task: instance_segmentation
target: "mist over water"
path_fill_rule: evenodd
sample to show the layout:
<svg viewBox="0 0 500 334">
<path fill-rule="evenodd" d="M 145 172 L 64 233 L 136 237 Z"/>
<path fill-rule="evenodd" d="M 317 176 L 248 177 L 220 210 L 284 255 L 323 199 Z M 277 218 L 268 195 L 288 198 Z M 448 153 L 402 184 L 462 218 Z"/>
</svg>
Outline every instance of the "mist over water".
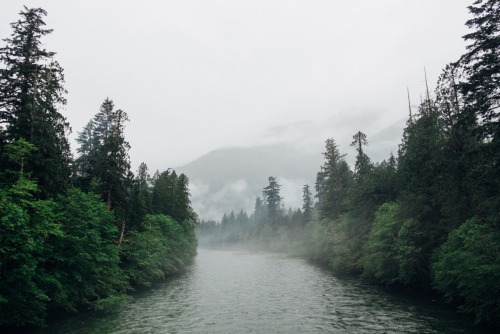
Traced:
<svg viewBox="0 0 500 334">
<path fill-rule="evenodd" d="M 252 253 L 241 250 L 213 250 L 201 249 L 193 266 L 184 274 L 173 278 L 150 290 L 135 295 L 134 300 L 111 314 L 98 316 L 89 314 L 67 319 L 51 324 L 44 330 L 37 331 L 36 334 L 55 333 L 259 333 L 458 333 L 481 333 L 471 326 L 470 321 L 454 314 L 452 310 L 439 305 L 410 299 L 363 283 L 357 279 L 336 278 L 329 272 L 302 260 L 289 258 L 278 254 Z"/>
</svg>

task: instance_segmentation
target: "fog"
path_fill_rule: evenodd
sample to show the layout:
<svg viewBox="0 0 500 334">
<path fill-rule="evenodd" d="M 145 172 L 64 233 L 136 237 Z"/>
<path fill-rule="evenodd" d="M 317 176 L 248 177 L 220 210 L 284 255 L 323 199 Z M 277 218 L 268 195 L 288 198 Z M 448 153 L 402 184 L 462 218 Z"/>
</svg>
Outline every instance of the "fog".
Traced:
<svg viewBox="0 0 500 334">
<path fill-rule="evenodd" d="M 383 1 L 214 1 L 88 1 L 82 2 L 25 0 L 24 4 L 29 7 L 40 6 L 47 10 L 46 26 L 55 30 L 44 41 L 46 49 L 57 52 L 55 58 L 65 70 L 68 103 L 62 111 L 72 125 L 71 148 L 76 152 L 75 136 L 97 111 L 104 98 L 109 97 L 131 117 L 126 129 L 133 171 L 144 161 L 152 172 L 173 167 L 186 172 L 190 178 L 194 206 L 202 217 L 215 218 L 231 204 L 248 210 L 269 175 L 280 179 L 291 207 L 299 204 L 301 183 L 312 183 L 320 164 L 325 138 L 334 137 L 351 164 L 354 156 L 349 144 L 353 133 L 361 131 L 367 134 L 370 145 L 366 151 L 374 161 L 380 161 L 396 150 L 408 111 L 407 88 L 413 105 L 417 105 L 425 89 L 424 66 L 432 89 L 442 68 L 462 54 L 465 48 L 461 36 L 467 32 L 464 22 L 468 19 L 465 0 Z M 290 145 L 316 162 L 305 171 L 285 173 L 257 165 L 259 179 L 243 173 L 225 184 L 214 185 L 214 180 L 201 177 L 190 165 L 211 152 L 226 148 L 256 148 L 274 145 Z M 15 1 L 3 1 L 0 13 L 0 36 L 9 37 L 11 30 L 8 23 L 17 20 L 22 4 Z M 303 160 L 299 158 L 294 165 L 300 166 Z"/>
<path fill-rule="evenodd" d="M 47 49 L 58 53 L 55 57 L 65 70 L 68 103 L 63 112 L 72 125 L 74 138 L 108 96 L 129 114 L 131 120 L 127 128 L 127 137 L 132 147 L 130 152 L 134 170 L 144 160 L 152 170 L 182 166 L 211 151 L 228 146 L 249 146 L 295 140 L 290 123 L 307 130 L 307 124 L 324 122 L 334 115 L 351 114 L 352 110 L 364 112 L 342 122 L 348 133 L 386 128 L 407 114 L 407 86 L 415 105 L 424 89 L 423 68 L 427 68 L 429 83 L 434 84 L 443 66 L 463 53 L 467 0 L 384 1 L 209 1 L 104 1 L 91 0 L 82 2 L 27 0 L 23 4 L 29 7 L 40 6 L 48 11 L 47 26 L 55 31 L 44 40 Z M 0 13 L 0 36 L 7 37 L 11 31 L 8 23 L 16 20 L 23 3 L 16 1 L 2 1 Z M 373 128 L 366 129 L 366 120 L 372 120 Z M 325 137 L 315 142 L 321 145 Z M 285 125 L 286 133 L 279 131 Z"/>
</svg>

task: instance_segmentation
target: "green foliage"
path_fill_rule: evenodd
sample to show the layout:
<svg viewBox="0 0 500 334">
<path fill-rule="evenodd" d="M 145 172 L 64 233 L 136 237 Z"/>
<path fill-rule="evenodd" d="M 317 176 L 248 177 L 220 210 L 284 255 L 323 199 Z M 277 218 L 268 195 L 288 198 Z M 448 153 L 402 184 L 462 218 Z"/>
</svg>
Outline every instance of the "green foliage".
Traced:
<svg viewBox="0 0 500 334">
<path fill-rule="evenodd" d="M 17 178 L 23 178 L 24 167 L 28 158 L 30 158 L 34 151 L 36 151 L 36 147 L 22 138 L 15 141 L 6 147 L 6 152 L 7 158 L 12 162 L 19 166 L 19 170 Z"/>
<path fill-rule="evenodd" d="M 302 195 L 303 200 L 303 204 L 302 208 L 303 212 L 303 216 L 304 224 L 309 222 L 312 218 L 313 206 L 313 202 L 312 195 L 309 189 L 309 185 L 304 185 L 303 188 L 303 197 Z"/>
<path fill-rule="evenodd" d="M 147 214 L 153 210 L 151 208 L 152 204 L 151 179 L 148 170 L 148 166 L 144 163 L 140 164 L 136 178 L 133 180 L 131 188 L 129 205 L 125 208 L 128 226 L 134 229 L 141 229 L 141 224 Z"/>
<path fill-rule="evenodd" d="M 124 136 L 124 126 L 129 117 L 121 110 L 115 110 L 112 100 L 106 99 L 96 115 L 78 136 L 79 156 L 73 163 L 66 135 L 70 126 L 57 109 L 66 103 L 63 70 L 53 58 L 55 53 L 43 49 L 42 38 L 50 33 L 43 20 L 47 12 L 40 8 L 29 9 L 24 7 L 19 20 L 11 25 L 13 30 L 11 38 L 4 39 L 7 46 L 0 48 L 0 328 L 30 325 L 42 326 L 49 312 L 76 311 L 82 309 L 109 310 L 126 300 L 125 293 L 131 289 L 131 285 L 148 285 L 168 274 L 179 272 L 195 257 L 197 244 L 194 228 L 195 214 L 190 205 L 188 178 L 184 175 L 169 174 L 167 191 L 156 197 L 156 203 L 174 218 L 159 215 L 147 216 L 151 212 L 156 184 L 152 185 L 145 164 L 141 165 L 137 179 L 131 174 L 128 153 L 130 147 Z M 69 187 L 72 183 L 84 190 Z M 75 179 L 70 177 L 73 168 Z"/>
<path fill-rule="evenodd" d="M 269 244 L 268 248 L 270 251 L 279 252 L 287 252 L 291 246 L 291 242 L 289 234 L 289 229 L 284 226 L 279 226 L 281 227 L 278 227 L 272 238 L 269 238 Z"/>
<path fill-rule="evenodd" d="M 291 253 L 292 255 L 304 257 L 315 262 L 326 264 L 332 253 L 332 246 L 331 229 L 328 224 L 315 221 L 312 221 L 305 225 L 303 237 L 294 244 Z"/>
<path fill-rule="evenodd" d="M 434 240 L 443 235 L 432 235 L 427 232 L 425 224 L 415 219 L 411 218 L 403 222 L 399 231 L 397 241 L 395 245 L 397 254 L 396 257 L 399 269 L 399 276 L 398 280 L 405 285 L 412 286 L 423 289 L 429 289 L 431 281 L 430 272 L 430 259 L 435 246 L 433 246 Z"/>
<path fill-rule="evenodd" d="M 498 222 L 484 221 L 476 217 L 466 221 L 449 235 L 448 239 L 441 247 L 436 250 L 432 265 L 433 283 L 436 289 L 442 293 L 448 302 L 458 303 L 462 312 L 475 313 L 478 322 L 486 322 L 500 324 L 500 266 L 499 258 L 500 250 L 500 231 Z"/>
<path fill-rule="evenodd" d="M 177 221 L 182 223 L 187 220 L 193 220 L 195 217 L 194 213 L 191 207 L 190 196 L 188 185 L 188 178 L 183 174 L 178 176 L 175 170 L 168 169 L 168 170 L 161 173 L 157 173 L 153 178 L 152 197 L 152 211 L 156 214 L 161 214 L 170 216 Z"/>
<path fill-rule="evenodd" d="M 338 273 L 344 273 L 353 274 L 361 272 L 360 261 L 362 246 L 362 238 L 356 236 L 352 233 L 356 228 L 355 220 L 349 215 L 345 215 L 332 222 L 333 224 L 331 236 L 332 248 L 330 260 L 329 260 L 331 268 Z"/>
<path fill-rule="evenodd" d="M 54 203 L 49 200 L 39 200 L 33 199 L 32 194 L 37 191 L 36 183 L 22 178 L 11 187 L 6 189 L 0 189 L 0 326 L 14 325 L 19 326 L 30 324 L 42 325 L 46 316 L 47 304 L 49 297 L 44 288 L 45 284 L 54 279 L 45 271 L 44 267 L 47 261 L 43 254 L 50 248 L 49 242 L 51 238 L 56 237 L 61 233 L 59 224 L 55 223 L 55 216 Z"/>
<path fill-rule="evenodd" d="M 470 43 L 467 47 L 467 52 L 462 56 L 457 65 L 464 66 L 465 78 L 459 82 L 458 86 L 466 101 L 481 121 L 480 130 L 481 137 L 487 138 L 494 135 L 498 141 L 500 133 L 499 123 L 500 119 L 498 111 L 500 104 L 500 84 L 498 77 L 500 69 L 500 0 L 479 0 L 468 6 L 469 12 L 474 16 L 465 24 L 474 31 L 465 35 L 464 39 Z"/>
<path fill-rule="evenodd" d="M 46 23 L 42 20 L 46 14 L 45 10 L 38 8 L 29 9 L 25 7 L 20 14 L 21 18 L 16 22 L 11 24 L 13 32 L 10 38 L 4 39 L 6 46 L 0 49 L 0 97 L 0 117 L 2 145 L 10 143 L 22 138 L 37 147 L 36 151 L 28 157 L 26 163 L 22 162 L 28 172 L 37 179 L 40 189 L 39 195 L 46 197 L 52 196 L 63 191 L 67 188 L 70 174 L 69 164 L 71 159 L 71 154 L 66 136 L 69 126 L 66 120 L 58 111 L 58 107 L 66 103 L 65 95 L 63 70 L 57 62 L 52 59 L 55 53 L 43 49 L 42 38 L 53 31 L 44 27 Z M 0 165 L 4 168 L 10 167 L 2 161 Z"/>
<path fill-rule="evenodd" d="M 459 60 L 448 65 L 439 78 L 435 100 L 428 91 L 416 115 L 411 113 L 399 148 L 397 162 L 392 153 L 387 162 L 372 164 L 363 149 L 368 143 L 365 133 L 358 131 L 353 137 L 352 145 L 357 151 L 354 171 L 348 166 L 334 139 L 327 139 L 324 153 L 325 161 L 317 175 L 315 188 L 317 200 L 316 211 L 310 212 L 308 188 L 304 187 L 304 212 L 297 210 L 281 215 L 279 228 L 270 224 L 266 216 L 266 208 L 258 197 L 251 220 L 254 233 L 248 233 L 269 249 L 283 251 L 282 244 L 291 243 L 291 254 L 328 264 L 335 272 L 360 273 L 365 277 L 387 285 L 396 284 L 409 288 L 424 290 L 436 289 L 445 295 L 447 301 L 458 304 L 463 311 L 475 313 L 479 322 L 499 323 L 500 239 L 500 227 L 498 222 L 500 202 L 500 83 L 498 79 L 500 75 L 500 0 L 475 0 L 468 8 L 473 17 L 465 24 L 473 30 L 463 37 L 469 44 L 466 52 Z M 231 223 L 220 226 L 211 223 L 210 231 L 232 230 Z M 301 215 L 309 222 L 305 226 L 294 223 Z"/>
<path fill-rule="evenodd" d="M 353 181 L 353 177 L 352 173 L 344 159 L 345 155 L 341 155 L 335 140 L 330 138 L 326 140 L 326 150 L 323 154 L 325 157 L 325 162 L 317 176 L 316 185 L 316 189 L 320 214 L 322 218 L 336 219 L 341 215 L 346 212 L 346 205 L 347 193 Z"/>
<path fill-rule="evenodd" d="M 133 286 L 148 286 L 162 279 L 167 275 L 180 272 L 185 266 L 189 264 L 196 253 L 196 240 L 192 228 L 185 228 L 169 216 L 161 215 L 147 215 L 143 223 L 143 231 L 133 231 L 129 233 L 122 246 L 122 255 L 125 273 Z"/>
<path fill-rule="evenodd" d="M 77 142 L 81 145 L 77 150 L 80 155 L 75 161 L 75 166 L 77 175 L 76 184 L 86 191 L 93 191 L 99 194 L 107 204 L 108 209 L 115 209 L 117 215 L 123 218 L 125 204 L 128 196 L 127 183 L 130 167 L 128 152 L 130 145 L 125 139 L 124 135 L 125 123 L 129 120 L 127 114 L 120 109 L 115 110 L 113 101 L 107 97 L 102 104 L 99 111 L 78 135 Z"/>
<path fill-rule="evenodd" d="M 373 278 L 385 284 L 392 284 L 397 281 L 399 274 L 399 266 L 397 260 L 397 251 L 395 245 L 398 239 L 398 234 L 402 225 L 398 220 L 398 213 L 399 207 L 395 202 L 385 203 L 379 207 L 375 215 L 374 223 L 370 231 L 367 242 L 365 245 L 363 258 L 361 260 L 363 268 L 363 276 L 369 278 Z"/>
<path fill-rule="evenodd" d="M 281 185 L 278 184 L 275 177 L 269 177 L 269 185 L 263 189 L 263 196 L 265 205 L 267 210 L 268 220 L 272 226 L 276 226 L 282 213 L 281 214 L 282 206 L 282 198 L 280 195 L 280 189 Z"/>
<path fill-rule="evenodd" d="M 57 199 L 59 219 L 62 225 L 63 234 L 56 239 L 51 254 L 47 254 L 54 267 L 54 275 L 57 275 L 61 286 L 59 290 L 54 289 L 53 296 L 54 307 L 63 308 L 74 312 L 81 305 L 92 307 L 103 299 L 124 293 L 128 287 L 120 266 L 119 249 L 117 243 L 119 233 L 114 223 L 116 218 L 99 199 L 96 195 L 85 193 L 77 189 L 72 189 L 65 195 Z"/>
<path fill-rule="evenodd" d="M 363 146 L 368 146 L 368 142 L 365 134 L 359 131 L 353 136 L 353 142 L 351 143 L 351 147 L 355 147 L 357 152 L 356 160 L 355 165 L 355 176 L 358 181 L 362 180 L 370 173 L 372 166 L 369 157 L 365 154 L 363 150 Z"/>
</svg>

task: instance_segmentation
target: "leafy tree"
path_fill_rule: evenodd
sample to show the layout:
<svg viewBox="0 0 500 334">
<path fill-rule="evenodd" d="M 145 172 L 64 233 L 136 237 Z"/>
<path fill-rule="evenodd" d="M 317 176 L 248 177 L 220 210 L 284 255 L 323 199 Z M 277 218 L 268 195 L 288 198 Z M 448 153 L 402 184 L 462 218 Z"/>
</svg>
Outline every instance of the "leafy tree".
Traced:
<svg viewBox="0 0 500 334">
<path fill-rule="evenodd" d="M 163 215 L 147 215 L 143 223 L 144 229 L 142 232 L 136 231 L 132 231 L 125 240 L 123 246 L 123 259 L 126 273 L 131 282 L 134 286 L 149 286 L 153 283 L 159 281 L 167 275 L 180 272 L 185 266 L 191 263 L 192 259 L 196 253 L 197 244 L 193 228 L 186 229 L 170 217 Z"/>
<path fill-rule="evenodd" d="M 114 223 L 115 217 L 95 194 L 88 194 L 76 189 L 71 189 L 65 196 L 57 197 L 57 210 L 62 232 L 55 241 L 51 253 L 47 255 L 52 265 L 54 272 L 58 277 L 60 285 L 54 287 L 51 296 L 53 306 L 70 311 L 76 311 L 79 306 L 83 305 L 87 307 L 96 308 L 106 299 L 112 299 L 125 293 L 128 286 L 127 281 L 120 267 L 118 240 L 118 231 Z"/>
<path fill-rule="evenodd" d="M 22 138 L 20 138 L 7 146 L 6 151 L 6 157 L 12 162 L 19 166 L 19 171 L 16 171 L 12 174 L 16 174 L 17 179 L 25 177 L 24 169 L 27 161 L 33 153 L 37 148 L 32 144 L 28 142 Z M 28 179 L 30 176 L 28 174 Z"/>
<path fill-rule="evenodd" d="M 34 195 L 39 191 L 36 182 L 27 179 L 23 174 L 19 173 L 17 181 L 13 184 L 6 187 L 0 187 L 0 326 L 43 325 L 47 310 L 47 304 L 50 298 L 46 287 L 52 284 L 58 284 L 56 277 L 50 275 L 46 270 L 48 263 L 45 253 L 50 252 L 50 240 L 61 233 L 57 218 L 54 202 L 50 200 L 37 200 Z M 26 158 L 33 146 L 23 141 L 19 141 L 6 147 L 10 156 L 16 164 Z"/>
<path fill-rule="evenodd" d="M 491 324 L 500 324 L 500 287 L 498 283 L 500 279 L 500 264 L 498 258 L 500 251 L 500 230 L 497 222 L 487 221 L 475 217 L 468 220 L 450 234 L 446 242 L 436 250 L 432 265 L 433 279 L 433 284 L 438 291 L 442 292 L 447 302 L 459 303 L 461 311 L 468 313 L 475 313 L 477 322 L 487 322 Z"/>
<path fill-rule="evenodd" d="M 6 144 L 22 138 L 37 147 L 37 151 L 31 156 L 29 161 L 26 165 L 30 174 L 38 181 L 41 196 L 48 197 L 63 191 L 67 188 L 70 174 L 69 164 L 71 160 L 71 155 L 66 135 L 69 130 L 69 125 L 64 117 L 58 111 L 58 107 L 66 103 L 65 95 L 63 70 L 57 62 L 53 60 L 55 53 L 43 49 L 41 39 L 53 31 L 44 28 L 45 24 L 43 18 L 47 14 L 45 10 L 38 8 L 29 9 L 24 7 L 20 20 L 11 24 L 13 32 L 10 38 L 4 39 L 6 46 L 0 49 L 0 64 L 4 64 L 0 69 L 0 127 L 2 147 Z"/>
<path fill-rule="evenodd" d="M 401 225 L 398 219 L 398 212 L 399 208 L 397 204 L 393 202 L 388 202 L 379 207 L 376 213 L 374 223 L 370 231 L 364 251 L 364 255 L 362 259 L 363 269 L 363 276 L 373 278 L 385 284 L 392 284 L 398 281 L 398 268 L 397 255 L 395 245 Z"/>
</svg>

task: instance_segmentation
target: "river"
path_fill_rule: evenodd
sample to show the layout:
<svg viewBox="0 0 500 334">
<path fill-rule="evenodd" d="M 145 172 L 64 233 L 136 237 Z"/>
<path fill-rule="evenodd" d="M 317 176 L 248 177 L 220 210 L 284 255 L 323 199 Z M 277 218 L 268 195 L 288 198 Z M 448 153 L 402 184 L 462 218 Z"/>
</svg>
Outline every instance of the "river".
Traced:
<svg viewBox="0 0 500 334">
<path fill-rule="evenodd" d="M 209 250 L 201 249 L 194 263 L 186 273 L 170 279 L 155 287 L 144 292 L 136 293 L 131 301 L 114 312 L 106 315 L 85 314 L 50 323 L 48 328 L 36 331 L 37 334 L 58 333 L 124 333 L 266 333 L 420 333 L 481 333 L 470 324 L 470 319 L 455 315 L 451 309 L 432 303 L 389 292 L 383 289 L 365 284 L 359 279 L 337 278 L 329 272 L 300 259 L 292 259 L 280 254 L 254 253 L 241 250 Z"/>
</svg>

